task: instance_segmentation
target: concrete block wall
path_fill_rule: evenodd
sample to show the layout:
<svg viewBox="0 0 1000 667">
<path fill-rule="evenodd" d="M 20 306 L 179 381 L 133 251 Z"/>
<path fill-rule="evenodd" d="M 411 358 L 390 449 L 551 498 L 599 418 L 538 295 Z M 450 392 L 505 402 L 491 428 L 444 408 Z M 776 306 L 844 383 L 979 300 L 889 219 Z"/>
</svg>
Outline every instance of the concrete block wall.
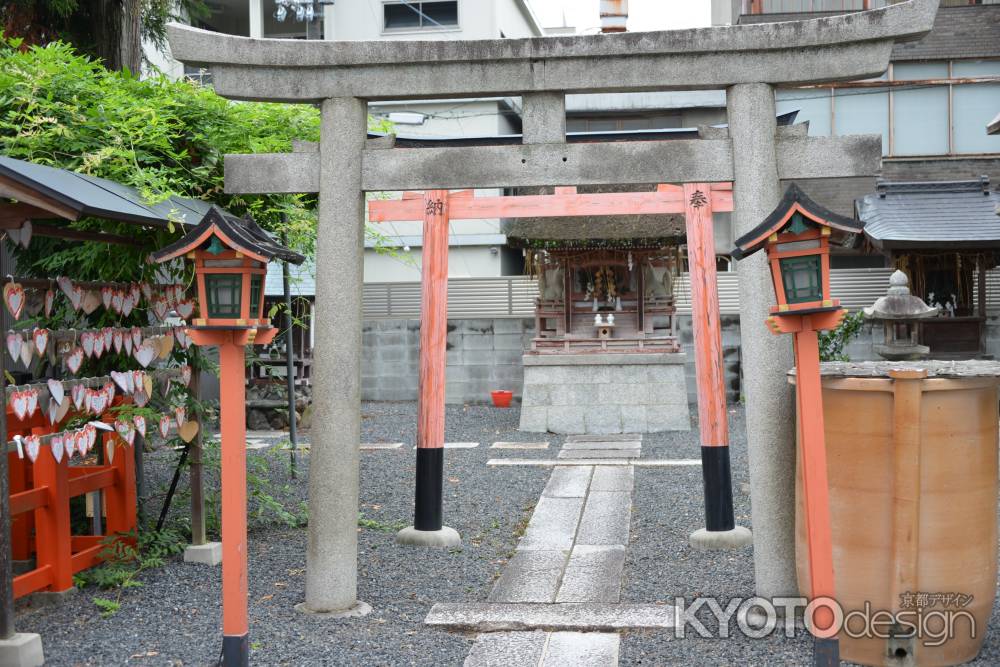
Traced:
<svg viewBox="0 0 1000 667">
<path fill-rule="evenodd" d="M 731 403 L 739 402 L 741 398 L 740 322 L 738 315 L 721 315 L 723 357 L 727 400 Z M 697 404 L 697 392 L 694 357 L 694 342 L 691 315 L 680 315 L 675 318 L 676 332 L 681 345 L 681 351 L 687 354 L 685 370 L 689 403 Z"/>
<path fill-rule="evenodd" d="M 522 353 L 529 348 L 534 332 L 534 318 L 449 319 L 448 335 L 446 400 L 450 403 L 484 403 L 490 400 L 489 392 L 496 389 L 506 389 L 514 392 L 515 398 L 520 398 L 523 384 Z M 366 320 L 363 329 L 362 392 L 363 400 L 386 401 L 416 401 L 419 372 L 419 319 L 395 319 L 390 320 Z M 722 317 L 723 350 L 726 372 L 727 400 L 735 402 L 740 400 L 740 380 L 739 317 L 733 315 Z M 690 316 L 677 316 L 677 331 L 684 353 L 693 351 L 693 336 Z M 697 398 L 693 354 L 686 354 L 685 370 L 688 401 L 695 404 Z"/>
<path fill-rule="evenodd" d="M 521 363 L 522 352 L 529 347 L 534 325 L 533 318 L 485 318 L 475 319 L 448 320 L 446 401 L 450 403 L 482 403 L 490 401 L 490 392 L 497 389 L 511 390 L 519 398 L 522 390 L 523 374 Z M 395 320 L 366 320 L 363 327 L 362 400 L 391 401 L 411 401 L 417 399 L 419 372 L 419 319 L 399 319 Z"/>
</svg>

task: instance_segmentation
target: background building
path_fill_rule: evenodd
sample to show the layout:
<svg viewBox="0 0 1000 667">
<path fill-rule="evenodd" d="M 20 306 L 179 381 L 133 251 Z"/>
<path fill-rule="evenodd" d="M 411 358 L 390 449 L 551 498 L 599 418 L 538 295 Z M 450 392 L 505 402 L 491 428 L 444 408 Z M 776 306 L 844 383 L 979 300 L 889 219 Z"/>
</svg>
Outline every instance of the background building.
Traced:
<svg viewBox="0 0 1000 667">
<path fill-rule="evenodd" d="M 536 37 L 544 33 L 527 0 L 345 0 L 329 1 L 263 0 L 209 0 L 212 15 L 197 26 L 226 34 L 269 38 L 347 40 L 457 40 Z M 381 101 L 369 105 L 372 117 L 392 121 L 399 136 L 433 138 L 482 138 L 520 133 L 520 100 L 516 98 L 487 98 L 422 101 Z M 506 247 L 499 220 L 476 220 L 453 225 L 450 240 L 449 275 L 453 277 L 493 277 L 520 271 L 520 263 Z M 374 252 L 375 240 L 369 238 L 365 264 L 365 282 L 397 282 L 420 280 L 421 224 L 415 221 L 380 225 L 381 243 L 389 244 L 395 251 L 387 255 Z M 211 84 L 211 72 L 186 68 L 166 55 L 147 48 L 147 56 L 153 65 L 170 76 L 188 76 Z"/>
</svg>

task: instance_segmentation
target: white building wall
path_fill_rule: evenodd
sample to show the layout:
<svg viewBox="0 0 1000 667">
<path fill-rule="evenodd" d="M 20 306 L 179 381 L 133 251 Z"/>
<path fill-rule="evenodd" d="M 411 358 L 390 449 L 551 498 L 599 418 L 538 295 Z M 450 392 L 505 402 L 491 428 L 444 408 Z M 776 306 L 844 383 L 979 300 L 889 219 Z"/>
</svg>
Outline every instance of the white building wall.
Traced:
<svg viewBox="0 0 1000 667">
<path fill-rule="evenodd" d="M 495 20 L 499 35 L 509 38 L 515 38 L 535 36 L 540 36 L 544 33 L 538 28 L 538 22 L 526 0 L 496 0 L 495 5 Z"/>
<path fill-rule="evenodd" d="M 364 270 L 364 283 L 392 282 L 412 282 L 420 280 L 420 270 L 422 258 L 422 249 L 413 247 L 409 252 L 399 251 L 398 256 L 383 255 L 366 248 Z M 501 275 L 499 246 L 484 247 L 480 246 L 451 246 L 449 250 L 449 278 L 468 277 L 495 277 Z M 498 252 L 492 253 L 490 247 L 496 247 Z"/>
<path fill-rule="evenodd" d="M 501 4 L 514 4 L 514 0 L 458 0 L 458 27 L 424 28 L 412 30 L 383 30 L 383 6 L 387 0 L 337 0 L 336 5 L 328 6 L 324 11 L 332 14 L 332 19 L 327 19 L 327 26 L 332 25 L 332 39 L 348 41 L 365 40 L 431 40 L 484 39 L 499 37 L 495 21 L 494 7 L 497 2 Z"/>
</svg>

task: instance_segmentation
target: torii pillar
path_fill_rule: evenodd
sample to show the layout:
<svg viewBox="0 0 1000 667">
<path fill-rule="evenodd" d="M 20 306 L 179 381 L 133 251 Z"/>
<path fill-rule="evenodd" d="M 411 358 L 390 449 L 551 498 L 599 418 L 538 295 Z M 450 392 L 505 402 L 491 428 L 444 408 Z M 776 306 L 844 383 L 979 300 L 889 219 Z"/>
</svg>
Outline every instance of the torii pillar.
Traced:
<svg viewBox="0 0 1000 667">
<path fill-rule="evenodd" d="M 737 263 L 739 280 L 741 361 L 746 399 L 746 422 L 751 498 L 756 594 L 765 598 L 798 595 L 798 588 L 795 574 L 794 495 L 788 492 L 795 487 L 795 402 L 784 372 L 794 366 L 791 344 L 786 338 L 774 336 L 764 327 L 754 326 L 769 316 L 769 306 L 774 300 L 773 284 L 765 255 L 759 253 Z M 781 197 L 777 153 L 774 89 L 766 83 L 732 85 L 727 91 L 727 111 L 733 152 L 734 192 L 733 233 L 738 238 L 760 223 L 779 204 Z"/>
</svg>

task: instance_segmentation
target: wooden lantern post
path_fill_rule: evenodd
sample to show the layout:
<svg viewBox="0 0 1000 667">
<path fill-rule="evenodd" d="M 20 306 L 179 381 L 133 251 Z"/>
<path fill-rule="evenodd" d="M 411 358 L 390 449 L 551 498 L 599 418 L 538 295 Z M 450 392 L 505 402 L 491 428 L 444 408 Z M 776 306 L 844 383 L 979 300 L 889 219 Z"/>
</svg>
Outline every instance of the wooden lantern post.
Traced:
<svg viewBox="0 0 1000 667">
<path fill-rule="evenodd" d="M 275 258 L 298 264 L 305 258 L 274 242 L 251 218 L 239 219 L 213 207 L 193 230 L 180 240 L 152 255 L 153 260 L 161 263 L 185 257 L 194 261 L 200 315 L 186 331 L 197 346 L 218 346 L 220 363 L 222 527 L 223 631 L 222 664 L 227 667 L 240 667 L 249 665 L 246 498 L 245 346 L 270 343 L 278 331 L 263 314 L 264 288 L 268 262 Z"/>
<path fill-rule="evenodd" d="M 739 259 L 766 248 L 777 300 L 766 323 L 774 334 L 793 333 L 796 370 L 796 398 L 799 429 L 799 454 L 804 500 L 810 579 L 810 597 L 815 611 L 807 614 L 814 640 L 814 665 L 831 666 L 839 664 L 839 645 L 834 611 L 831 607 L 835 591 L 824 429 L 824 421 L 817 331 L 835 328 L 847 312 L 831 297 L 829 252 L 831 239 L 851 241 L 861 230 L 861 223 L 826 210 L 811 200 L 796 186 L 791 185 L 777 208 L 759 225 L 737 241 L 733 256 Z"/>
</svg>

